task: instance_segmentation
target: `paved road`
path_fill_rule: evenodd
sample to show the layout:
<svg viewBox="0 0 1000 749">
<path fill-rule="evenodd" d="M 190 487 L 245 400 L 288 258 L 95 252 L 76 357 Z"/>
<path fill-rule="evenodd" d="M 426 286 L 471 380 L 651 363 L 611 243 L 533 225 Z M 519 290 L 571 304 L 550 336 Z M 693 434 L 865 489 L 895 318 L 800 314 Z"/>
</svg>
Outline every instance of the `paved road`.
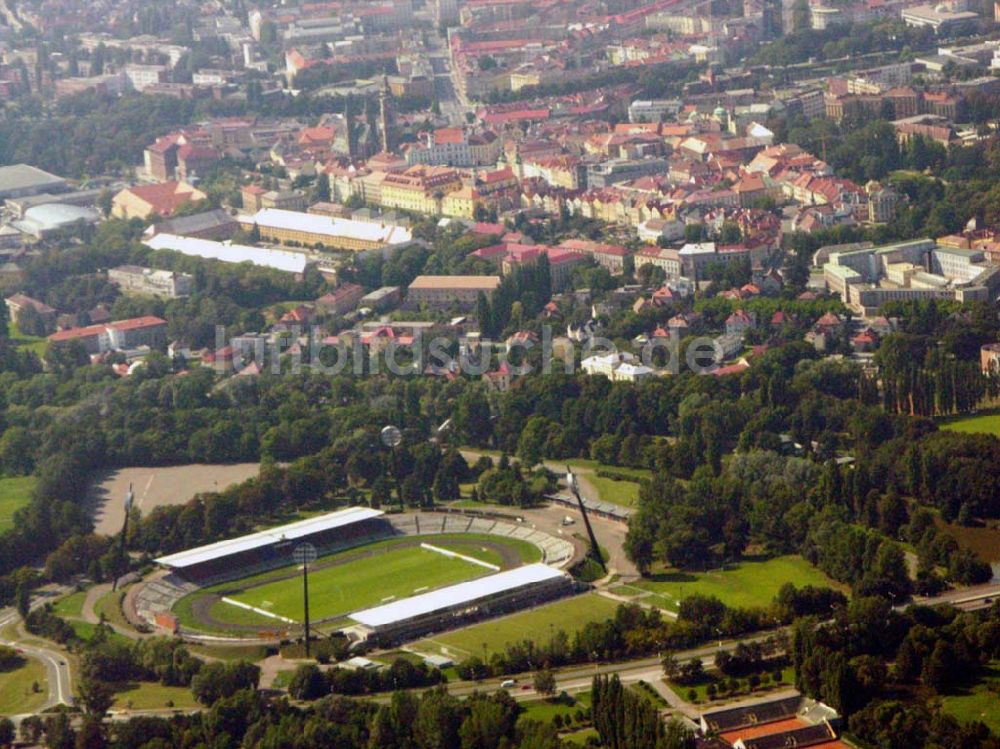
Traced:
<svg viewBox="0 0 1000 749">
<path fill-rule="evenodd" d="M 74 702 L 72 687 L 72 676 L 64 654 L 56 650 L 25 643 L 19 639 L 12 641 L 0 640 L 0 644 L 15 648 L 26 656 L 37 659 L 45 666 L 49 693 L 44 709 L 60 704 L 71 706 Z M 19 621 L 20 617 L 13 608 L 0 609 L 0 630 Z M 45 603 L 48 597 L 35 599 L 31 608 L 37 608 Z M 14 716 L 16 721 L 25 716 Z"/>
</svg>

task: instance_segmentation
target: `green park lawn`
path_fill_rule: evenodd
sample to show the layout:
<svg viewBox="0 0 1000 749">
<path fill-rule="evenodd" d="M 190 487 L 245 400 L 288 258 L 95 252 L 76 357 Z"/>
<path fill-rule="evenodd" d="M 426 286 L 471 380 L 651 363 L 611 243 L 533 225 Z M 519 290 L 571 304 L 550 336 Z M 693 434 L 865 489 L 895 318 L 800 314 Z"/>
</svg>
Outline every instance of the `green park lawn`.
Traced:
<svg viewBox="0 0 1000 749">
<path fill-rule="evenodd" d="M 985 723 L 994 733 L 1000 733 L 1000 661 L 993 660 L 976 682 L 959 693 L 942 697 L 942 708 L 944 712 L 950 714 L 963 723 L 978 721 Z"/>
<path fill-rule="evenodd" d="M 617 587 L 614 591 L 627 595 L 645 591 L 654 594 L 643 600 L 670 610 L 677 610 L 680 602 L 684 597 L 696 594 L 717 597 L 728 606 L 737 607 L 768 606 L 785 583 L 792 583 L 796 586 L 841 587 L 799 555 L 787 555 L 765 559 L 752 559 L 729 565 L 723 570 L 700 572 L 659 571 L 630 585 Z"/>
<path fill-rule="evenodd" d="M 781 680 L 778 684 L 770 680 L 751 693 L 746 678 L 738 679 L 740 686 L 736 692 L 728 692 L 716 696 L 716 701 L 726 702 L 743 697 L 751 696 L 780 688 L 785 688 L 794 683 L 795 678 L 794 667 L 788 666 L 781 670 Z M 695 684 L 684 684 L 674 681 L 667 681 L 668 685 L 679 695 L 685 699 L 689 699 L 689 691 L 694 690 L 696 703 L 710 702 L 707 692 L 709 684 L 715 684 L 717 688 L 721 678 L 725 678 L 720 672 L 708 672 L 704 678 Z M 706 659 L 705 666 L 712 666 Z M 763 673 L 770 674 L 770 670 Z"/>
<path fill-rule="evenodd" d="M 1000 436 L 1000 410 L 991 411 L 969 416 L 956 417 L 940 420 L 941 429 L 964 433 L 980 433 Z"/>
<path fill-rule="evenodd" d="M 113 708 L 119 710 L 149 710 L 167 708 L 191 708 L 196 706 L 196 702 L 189 687 L 165 686 L 161 684 L 152 682 L 137 682 L 126 685 L 115 694 Z"/>
<path fill-rule="evenodd" d="M 40 357 L 43 355 L 47 347 L 47 338 L 26 335 L 21 332 L 13 321 L 9 321 L 8 326 L 8 336 L 10 341 L 20 348 L 33 352 Z"/>
<path fill-rule="evenodd" d="M 575 715 L 576 711 L 581 709 L 587 714 L 591 706 L 591 695 L 589 691 L 585 691 L 569 696 L 559 698 L 531 700 L 520 703 L 519 721 L 532 720 L 548 724 L 558 714 L 564 721 L 568 718 Z"/>
<path fill-rule="evenodd" d="M 0 533 L 13 527 L 13 520 L 15 512 L 29 503 L 30 497 L 36 481 L 34 475 L 24 477 L 16 477 L 0 478 Z"/>
<path fill-rule="evenodd" d="M 614 616 L 619 603 L 592 592 L 563 599 L 529 610 L 476 624 L 457 630 L 440 634 L 413 644 L 414 651 L 426 654 L 446 654 L 458 661 L 473 655 L 482 657 L 484 645 L 488 654 L 501 651 L 506 645 L 525 640 L 547 642 L 553 632 L 563 630 L 571 637 L 589 622 L 606 620 Z"/>
<path fill-rule="evenodd" d="M 46 703 L 48 691 L 45 666 L 39 661 L 25 658 L 20 667 L 7 671 L 0 671 L 0 714 L 14 715 L 37 711 Z M 33 687 L 37 684 L 37 691 Z"/>
<path fill-rule="evenodd" d="M 310 614 L 316 620 L 330 618 L 478 577 L 489 573 L 484 567 L 417 547 L 389 550 L 375 558 L 365 557 L 339 565 L 317 570 L 309 576 Z M 249 589 L 230 598 L 297 621 L 303 620 L 301 580 L 297 577 Z"/>
<path fill-rule="evenodd" d="M 592 484 L 599 494 L 601 499 L 607 502 L 628 507 L 638 507 L 640 486 L 639 482 L 618 480 L 592 474 L 585 477 Z"/>
</svg>

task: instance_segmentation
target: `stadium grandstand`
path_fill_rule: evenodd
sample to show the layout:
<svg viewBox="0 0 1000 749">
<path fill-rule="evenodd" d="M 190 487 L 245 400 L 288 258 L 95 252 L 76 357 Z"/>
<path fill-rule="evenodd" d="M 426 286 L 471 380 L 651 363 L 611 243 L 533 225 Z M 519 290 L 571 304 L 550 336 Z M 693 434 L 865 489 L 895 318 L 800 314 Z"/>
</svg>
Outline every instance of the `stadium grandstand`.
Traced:
<svg viewBox="0 0 1000 749">
<path fill-rule="evenodd" d="M 572 592 L 575 587 L 572 578 L 560 570 L 539 563 L 532 564 L 353 613 L 349 616 L 358 625 L 350 629 L 362 640 L 386 644 L 457 626 L 463 623 L 536 605 Z"/>
<path fill-rule="evenodd" d="M 312 543 L 321 554 L 393 535 L 394 531 L 382 511 L 364 507 L 351 507 L 345 509 L 232 539 L 225 540 L 158 558 L 154 562 L 187 580 L 203 583 L 209 580 L 220 579 L 234 575 L 245 576 L 252 571 L 289 563 L 294 546 L 300 543 Z"/>
</svg>

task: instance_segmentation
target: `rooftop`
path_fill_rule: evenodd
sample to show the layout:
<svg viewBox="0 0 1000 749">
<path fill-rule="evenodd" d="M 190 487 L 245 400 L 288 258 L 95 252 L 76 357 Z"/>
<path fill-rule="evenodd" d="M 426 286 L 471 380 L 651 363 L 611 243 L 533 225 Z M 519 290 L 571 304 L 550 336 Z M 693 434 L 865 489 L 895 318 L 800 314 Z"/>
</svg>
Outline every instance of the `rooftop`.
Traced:
<svg viewBox="0 0 1000 749">
<path fill-rule="evenodd" d="M 233 539 L 225 540 L 159 558 L 154 561 L 158 564 L 174 568 L 185 568 L 213 560 L 291 540 L 302 538 L 362 521 L 382 516 L 383 511 L 362 507 L 351 507 L 339 511 L 277 527 Z"/>
<path fill-rule="evenodd" d="M 351 614 L 351 618 L 363 625 L 374 628 L 412 619 L 476 601 L 527 585 L 536 584 L 564 577 L 565 573 L 540 563 L 536 563 L 411 597 Z"/>
<path fill-rule="evenodd" d="M 179 252 L 185 255 L 231 263 L 249 262 L 255 265 L 281 271 L 295 273 L 303 273 L 308 263 L 308 258 L 304 253 L 276 249 L 255 247 L 162 233 L 144 241 L 145 245 L 155 250 L 169 250 Z"/>
<path fill-rule="evenodd" d="M 241 223 L 256 224 L 257 226 L 353 239 L 391 245 L 405 244 L 412 241 L 412 234 L 407 228 L 393 224 L 360 221 L 279 209 L 265 208 L 252 215 L 240 217 Z"/>
</svg>

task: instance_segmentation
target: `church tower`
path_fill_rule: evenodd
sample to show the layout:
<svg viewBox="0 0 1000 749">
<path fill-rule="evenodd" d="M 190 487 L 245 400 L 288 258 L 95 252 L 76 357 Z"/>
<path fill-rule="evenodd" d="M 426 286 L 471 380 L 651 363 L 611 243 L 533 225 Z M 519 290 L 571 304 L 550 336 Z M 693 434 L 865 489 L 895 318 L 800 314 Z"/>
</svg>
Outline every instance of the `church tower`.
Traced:
<svg viewBox="0 0 1000 749">
<path fill-rule="evenodd" d="M 387 76 L 383 76 L 383 81 L 379 96 L 379 125 L 382 151 L 387 153 L 391 152 L 392 146 L 391 131 L 392 123 L 389 86 L 388 85 Z"/>
</svg>

